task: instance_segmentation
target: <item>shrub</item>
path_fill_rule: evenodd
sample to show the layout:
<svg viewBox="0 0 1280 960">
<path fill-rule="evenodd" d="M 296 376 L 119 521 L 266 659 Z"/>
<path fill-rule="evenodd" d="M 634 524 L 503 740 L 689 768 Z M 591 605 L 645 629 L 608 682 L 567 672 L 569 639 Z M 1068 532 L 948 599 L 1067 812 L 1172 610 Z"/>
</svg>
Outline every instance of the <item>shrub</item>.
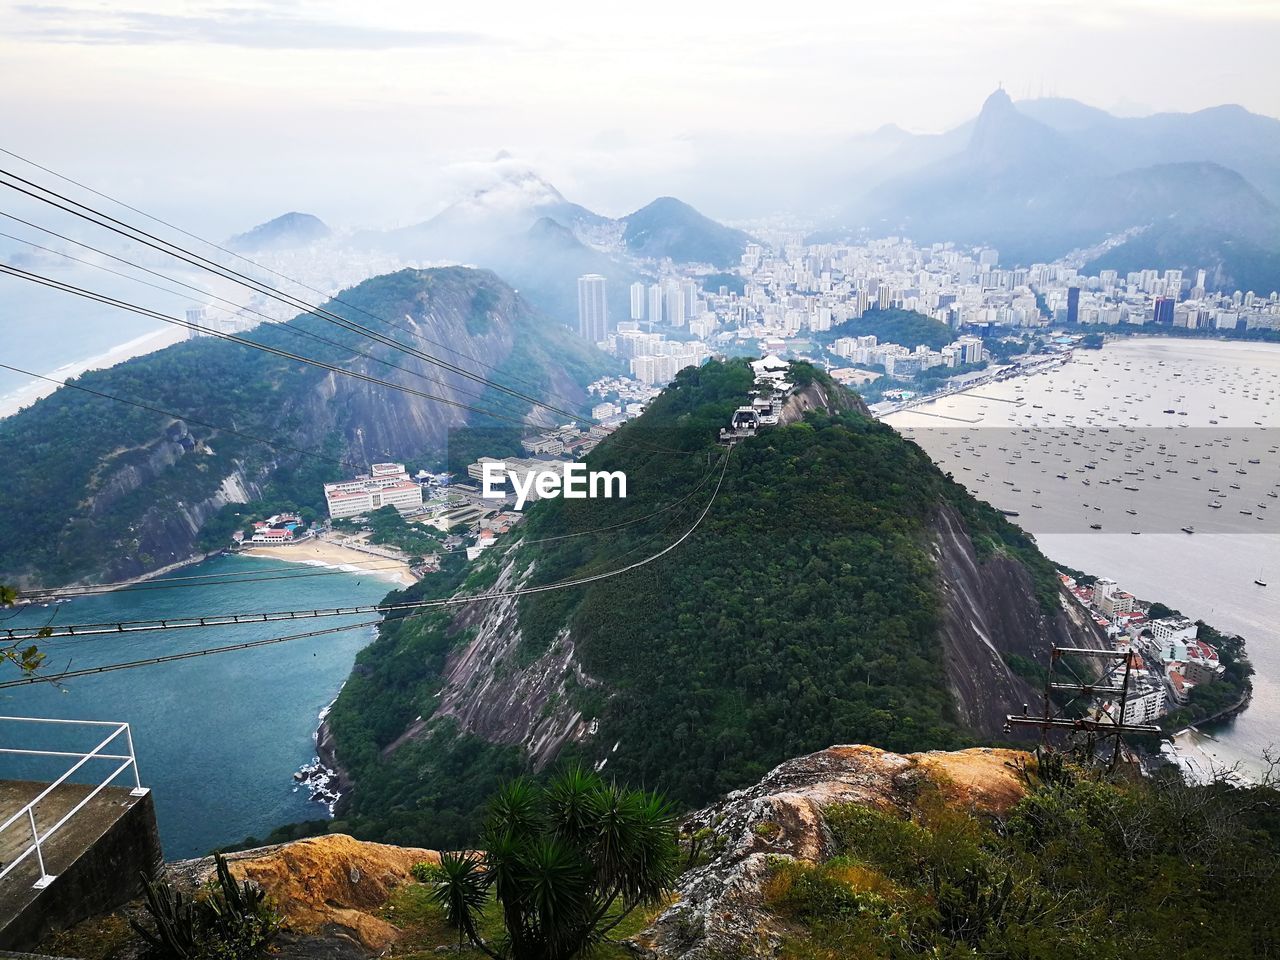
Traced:
<svg viewBox="0 0 1280 960">
<path fill-rule="evenodd" d="M 465 854 L 444 854 L 432 895 L 450 922 L 471 944 L 494 960 L 567 960 L 593 948 L 637 907 L 659 904 L 675 880 L 679 850 L 669 804 L 655 795 L 607 785 L 595 774 L 572 769 L 543 787 L 522 779 L 508 784 L 490 803 L 482 858 Z M 477 921 L 491 889 L 502 910 L 506 942 L 488 943 L 477 930 Z"/>
<path fill-rule="evenodd" d="M 410 871 L 415 880 L 424 884 L 434 884 L 443 879 L 445 875 L 444 871 L 440 865 L 424 861 L 414 864 Z"/>
</svg>

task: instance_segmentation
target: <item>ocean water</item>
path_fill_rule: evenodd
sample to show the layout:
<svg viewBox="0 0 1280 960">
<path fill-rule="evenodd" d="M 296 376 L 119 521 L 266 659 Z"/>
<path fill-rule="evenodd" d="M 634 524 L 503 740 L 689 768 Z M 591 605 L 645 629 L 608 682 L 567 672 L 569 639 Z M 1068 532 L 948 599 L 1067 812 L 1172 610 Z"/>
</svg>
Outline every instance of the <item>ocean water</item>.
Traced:
<svg viewBox="0 0 1280 960">
<path fill-rule="evenodd" d="M 62 366 L 90 360 L 138 337 L 164 328 L 163 322 L 97 304 L 57 291 L 41 288 L 10 276 L 0 276 L 0 352 L 0 361 L 42 375 L 48 375 Z M 56 279 L 102 291 L 114 296 L 126 296 L 153 309 L 160 309 L 180 315 L 185 302 L 172 297 L 166 298 L 145 290 L 147 296 L 141 297 L 123 281 L 108 277 L 106 282 L 89 270 L 73 271 L 62 269 L 54 272 Z M 0 398 L 31 383 L 30 378 L 0 368 Z"/>
<path fill-rule="evenodd" d="M 1046 372 L 988 385 L 889 417 L 887 421 L 916 440 L 946 470 L 978 497 L 1012 512 L 1049 558 L 1092 575 L 1111 577 L 1139 598 L 1159 601 L 1225 631 L 1242 635 L 1255 670 L 1253 702 L 1240 717 L 1212 729 L 1219 753 L 1256 770 L 1265 751 L 1280 741 L 1280 345 L 1150 338 L 1115 341 L 1100 351 L 1077 351 L 1075 360 Z"/>
<path fill-rule="evenodd" d="M 373 638 L 372 627 L 259 648 L 68 680 L 58 687 L 45 684 L 0 690 L 0 714 L 130 722 L 143 785 L 153 789 L 165 858 L 193 857 L 250 835 L 261 837 L 278 825 L 327 816 L 325 808 L 294 787 L 293 773 L 314 755 L 314 734 L 321 711 L 335 698 L 352 667 L 356 653 Z M 216 574 L 239 579 L 247 574 L 291 578 L 253 582 L 220 582 L 192 588 L 130 589 L 22 611 L 5 625 L 84 623 L 221 613 L 302 609 L 377 602 L 394 586 L 384 579 L 267 559 L 220 557 L 174 572 L 170 577 Z M 369 616 L 213 628 L 46 641 L 49 670 L 75 669 L 295 633 L 373 619 Z M 22 724 L 0 723 L 0 739 L 23 736 L 55 749 L 92 748 L 104 735 L 95 729 L 45 729 L 37 733 Z M 0 776 L 51 780 L 74 761 L 0 757 Z"/>
</svg>

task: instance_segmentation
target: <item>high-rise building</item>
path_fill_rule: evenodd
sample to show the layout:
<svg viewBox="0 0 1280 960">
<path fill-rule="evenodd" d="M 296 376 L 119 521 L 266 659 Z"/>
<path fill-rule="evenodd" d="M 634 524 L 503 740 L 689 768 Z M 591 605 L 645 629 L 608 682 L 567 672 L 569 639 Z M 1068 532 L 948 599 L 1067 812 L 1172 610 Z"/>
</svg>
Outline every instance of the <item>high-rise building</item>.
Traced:
<svg viewBox="0 0 1280 960">
<path fill-rule="evenodd" d="M 1079 312 L 1080 290 L 1079 286 L 1070 286 L 1067 291 L 1067 323 L 1073 325 L 1079 323 Z"/>
<path fill-rule="evenodd" d="M 686 318 L 683 295 L 679 284 L 673 280 L 666 285 L 665 292 L 666 316 L 667 323 L 673 326 L 683 326 Z"/>
<path fill-rule="evenodd" d="M 681 296 L 685 319 L 691 319 L 697 316 L 698 285 L 694 280 L 686 279 L 681 282 Z"/>
<path fill-rule="evenodd" d="M 187 308 L 186 313 L 186 318 L 188 325 L 188 339 L 195 339 L 204 334 L 204 329 L 195 329 L 199 327 L 203 328 L 207 326 L 207 313 L 205 307 L 201 306 Z"/>
<path fill-rule="evenodd" d="M 1159 324 L 1172 325 L 1174 318 L 1174 299 L 1167 297 L 1157 297 L 1154 302 L 1153 322 Z"/>
<path fill-rule="evenodd" d="M 983 341 L 977 337 L 965 336 L 957 339 L 954 344 L 964 350 L 962 362 L 966 364 L 975 364 L 981 362 L 984 358 L 984 348 Z"/>
<path fill-rule="evenodd" d="M 641 282 L 634 282 L 630 288 L 630 319 L 635 320 L 643 320 L 645 317 L 645 310 L 646 290 L 645 285 Z"/>
<path fill-rule="evenodd" d="M 656 283 L 649 286 L 648 291 L 648 308 L 647 319 L 651 324 L 660 324 L 663 320 L 663 307 L 664 293 L 661 285 Z"/>
<path fill-rule="evenodd" d="M 597 274 L 588 274 L 578 278 L 578 294 L 579 332 L 582 337 L 595 344 L 608 338 L 608 327 L 605 277 Z"/>
</svg>

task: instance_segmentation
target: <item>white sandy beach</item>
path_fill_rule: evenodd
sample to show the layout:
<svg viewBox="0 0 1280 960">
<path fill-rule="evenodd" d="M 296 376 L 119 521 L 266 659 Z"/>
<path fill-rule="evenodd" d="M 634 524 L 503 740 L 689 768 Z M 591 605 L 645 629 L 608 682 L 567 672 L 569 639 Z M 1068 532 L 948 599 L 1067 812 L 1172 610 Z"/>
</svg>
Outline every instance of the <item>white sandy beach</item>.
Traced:
<svg viewBox="0 0 1280 960">
<path fill-rule="evenodd" d="M 138 337 L 95 357 L 64 365 L 52 371 L 37 371 L 54 380 L 63 381 L 93 370 L 108 368 L 129 359 L 157 351 L 185 339 L 187 335 L 186 331 L 175 327 L 167 326 L 162 329 Z M 7 417 L 30 405 L 41 398 L 54 392 L 59 386 L 46 380 L 35 380 L 26 386 L 0 397 L 0 417 Z"/>
<path fill-rule="evenodd" d="M 377 556 L 345 546 L 322 540 L 308 539 L 298 543 L 276 546 L 260 546 L 243 548 L 240 553 L 247 556 L 260 557 L 334 568 L 391 581 L 401 586 L 410 586 L 417 581 L 407 563 Z"/>
</svg>

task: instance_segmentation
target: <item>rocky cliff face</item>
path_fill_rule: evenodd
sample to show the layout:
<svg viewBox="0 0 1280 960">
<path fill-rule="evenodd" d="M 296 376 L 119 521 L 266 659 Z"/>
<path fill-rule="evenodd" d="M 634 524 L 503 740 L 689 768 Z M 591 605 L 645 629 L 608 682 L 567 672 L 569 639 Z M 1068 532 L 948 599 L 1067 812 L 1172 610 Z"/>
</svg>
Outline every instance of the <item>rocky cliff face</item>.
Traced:
<svg viewBox="0 0 1280 960">
<path fill-rule="evenodd" d="M 403 744 L 425 734 L 436 720 L 452 719 L 460 732 L 475 735 L 496 744 L 519 746 L 526 752 L 535 771 L 547 766 L 567 743 L 587 737 L 592 727 L 567 694 L 570 683 L 583 687 L 599 686 L 576 661 L 569 629 L 561 630 L 545 652 L 529 663 L 518 655 L 523 638 L 517 615 L 517 598 L 510 597 L 467 608 L 453 622 L 451 629 L 472 637 L 449 656 L 433 713 L 412 723 L 402 735 L 385 748 L 384 755 L 390 755 Z M 516 572 L 514 558 L 507 558 L 491 590 L 500 593 L 519 588 L 529 577 Z"/>
<path fill-rule="evenodd" d="M 834 389 L 817 380 L 794 391 L 785 401 L 779 415 L 779 423 L 785 425 L 803 420 L 805 413 L 812 410 L 840 411 L 849 410 L 870 417 L 870 411 L 858 395 L 843 389 Z"/>
<path fill-rule="evenodd" d="M 1019 561 L 1003 554 L 979 562 L 972 539 L 955 510 L 946 505 L 937 512 L 932 527 L 940 593 L 943 601 L 943 617 L 940 632 L 948 683 L 956 709 L 964 725 L 984 738 L 1001 738 L 1006 716 L 1023 703 L 1039 703 L 1042 692 L 1010 669 L 1006 658 L 1013 654 L 1047 667 L 1050 645 L 1105 648 L 1105 636 L 1076 603 L 1060 602 L 1060 609 L 1049 615 L 1040 605 L 1030 574 Z"/>
<path fill-rule="evenodd" d="M 783 763 L 754 786 L 736 792 L 685 819 L 681 832 L 709 835 L 708 845 L 714 852 L 709 862 L 681 875 L 674 904 L 631 942 L 638 953 L 654 960 L 711 960 L 722 957 L 776 957 L 784 932 L 784 922 L 769 911 L 763 889 L 772 857 L 818 863 L 834 855 L 833 840 L 824 815 L 832 806 L 854 804 L 909 816 L 925 784 L 938 788 L 947 802 L 983 814 L 1007 812 L 1025 793 L 1017 766 L 1026 756 L 1013 750 L 981 749 L 901 755 L 865 746 L 837 746 Z"/>
</svg>

